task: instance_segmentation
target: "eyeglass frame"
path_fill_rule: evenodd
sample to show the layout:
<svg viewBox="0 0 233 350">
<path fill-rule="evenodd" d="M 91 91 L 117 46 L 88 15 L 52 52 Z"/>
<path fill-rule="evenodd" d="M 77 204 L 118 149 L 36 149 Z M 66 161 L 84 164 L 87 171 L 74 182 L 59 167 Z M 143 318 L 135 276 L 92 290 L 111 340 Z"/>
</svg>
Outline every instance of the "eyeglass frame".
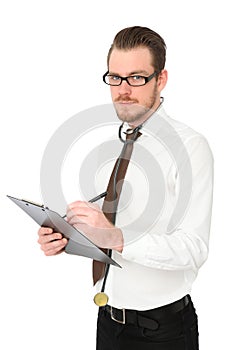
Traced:
<svg viewBox="0 0 233 350">
<path fill-rule="evenodd" d="M 110 86 L 119 86 L 121 85 L 123 80 L 127 82 L 129 86 L 138 87 L 146 85 L 150 80 L 158 74 L 156 71 L 149 76 L 148 77 L 140 75 L 133 75 L 125 77 L 122 77 L 118 75 L 110 74 L 109 75 L 109 71 L 108 71 L 103 75 L 103 79 L 104 83 Z M 129 83 L 128 78 L 132 77 L 136 76 L 137 76 L 145 79 L 145 83 L 140 85 L 133 85 Z M 121 79 L 119 84 L 118 85 L 108 84 L 105 80 L 106 76 L 113 76 L 117 77 Z"/>
</svg>

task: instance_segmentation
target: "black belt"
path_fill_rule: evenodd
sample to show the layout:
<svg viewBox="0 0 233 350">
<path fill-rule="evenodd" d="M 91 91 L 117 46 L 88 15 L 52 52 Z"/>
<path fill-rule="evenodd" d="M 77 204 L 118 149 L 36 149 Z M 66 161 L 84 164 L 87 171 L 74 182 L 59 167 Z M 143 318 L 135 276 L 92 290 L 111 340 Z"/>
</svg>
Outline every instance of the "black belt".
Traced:
<svg viewBox="0 0 233 350">
<path fill-rule="evenodd" d="M 150 329 L 155 330 L 160 326 L 158 320 L 168 317 L 182 310 L 187 306 L 191 299 L 189 295 L 186 296 L 179 300 L 167 305 L 153 309 L 144 311 L 140 311 L 128 309 L 118 309 L 111 306 L 107 305 L 103 307 L 110 315 L 112 320 L 119 323 L 124 324 L 133 324 L 142 327 Z"/>
</svg>

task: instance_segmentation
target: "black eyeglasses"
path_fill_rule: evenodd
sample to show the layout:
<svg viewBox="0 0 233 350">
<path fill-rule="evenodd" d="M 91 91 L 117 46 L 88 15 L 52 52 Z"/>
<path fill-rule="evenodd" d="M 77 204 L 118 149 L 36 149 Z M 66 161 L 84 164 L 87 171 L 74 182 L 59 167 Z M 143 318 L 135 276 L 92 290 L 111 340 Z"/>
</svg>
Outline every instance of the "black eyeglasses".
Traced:
<svg viewBox="0 0 233 350">
<path fill-rule="evenodd" d="M 122 81 L 125 80 L 131 86 L 137 87 L 138 86 L 142 86 L 148 83 L 151 79 L 157 75 L 157 72 L 155 72 L 149 76 L 147 77 L 139 75 L 134 75 L 126 77 L 122 77 L 117 75 L 112 75 L 108 73 L 110 72 L 106 72 L 103 76 L 103 81 L 107 84 L 113 86 L 117 86 L 121 85 Z"/>
</svg>

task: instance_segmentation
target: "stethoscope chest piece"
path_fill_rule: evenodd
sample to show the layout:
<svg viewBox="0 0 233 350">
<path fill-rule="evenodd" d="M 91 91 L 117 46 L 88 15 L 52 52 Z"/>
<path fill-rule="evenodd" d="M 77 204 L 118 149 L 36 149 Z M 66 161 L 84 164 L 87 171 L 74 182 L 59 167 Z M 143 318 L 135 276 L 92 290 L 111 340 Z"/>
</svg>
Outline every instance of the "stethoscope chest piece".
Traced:
<svg viewBox="0 0 233 350">
<path fill-rule="evenodd" d="M 94 297 L 94 302 L 97 306 L 101 307 L 107 305 L 108 301 L 109 298 L 108 298 L 107 294 L 103 292 L 101 292 L 97 293 Z"/>
</svg>

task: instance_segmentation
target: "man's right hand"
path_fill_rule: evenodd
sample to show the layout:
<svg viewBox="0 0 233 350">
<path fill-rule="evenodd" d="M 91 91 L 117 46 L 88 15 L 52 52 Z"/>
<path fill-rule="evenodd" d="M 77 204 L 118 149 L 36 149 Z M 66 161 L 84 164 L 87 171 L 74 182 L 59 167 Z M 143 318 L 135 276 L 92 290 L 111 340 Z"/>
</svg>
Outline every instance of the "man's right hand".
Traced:
<svg viewBox="0 0 233 350">
<path fill-rule="evenodd" d="M 68 241 L 61 233 L 53 232 L 54 231 L 50 228 L 46 227 L 41 227 L 38 231 L 38 233 L 39 237 L 38 242 L 40 245 L 42 250 L 46 256 L 50 256 L 59 254 L 64 251 L 65 246 L 67 245 Z"/>
</svg>

